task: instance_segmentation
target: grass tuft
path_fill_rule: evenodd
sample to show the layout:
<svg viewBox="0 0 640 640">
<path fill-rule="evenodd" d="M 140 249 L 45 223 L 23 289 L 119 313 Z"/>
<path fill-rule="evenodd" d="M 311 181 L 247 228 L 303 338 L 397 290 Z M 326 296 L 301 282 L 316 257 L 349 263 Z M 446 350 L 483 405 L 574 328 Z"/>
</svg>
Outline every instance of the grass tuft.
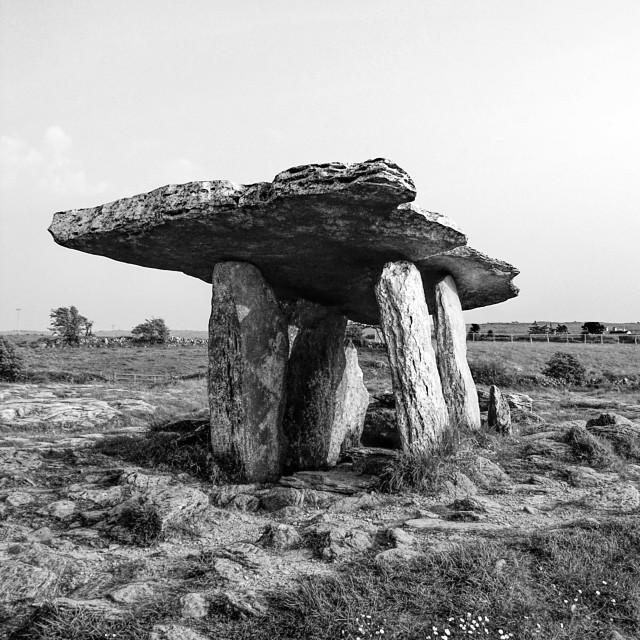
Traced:
<svg viewBox="0 0 640 640">
<path fill-rule="evenodd" d="M 151 431 L 142 435 L 118 435 L 105 438 L 94 445 L 96 451 L 108 456 L 118 458 L 139 466 L 156 468 L 161 471 L 178 472 L 188 473 L 201 480 L 210 481 L 218 477 L 219 473 L 206 443 L 198 442 L 186 444 L 180 444 L 180 434 Z"/>
<path fill-rule="evenodd" d="M 613 466 L 620 461 L 611 444 L 592 434 L 583 426 L 577 426 L 570 429 L 565 436 L 565 443 L 571 447 L 571 451 L 575 459 L 582 462 L 598 468 L 608 468 Z"/>
</svg>

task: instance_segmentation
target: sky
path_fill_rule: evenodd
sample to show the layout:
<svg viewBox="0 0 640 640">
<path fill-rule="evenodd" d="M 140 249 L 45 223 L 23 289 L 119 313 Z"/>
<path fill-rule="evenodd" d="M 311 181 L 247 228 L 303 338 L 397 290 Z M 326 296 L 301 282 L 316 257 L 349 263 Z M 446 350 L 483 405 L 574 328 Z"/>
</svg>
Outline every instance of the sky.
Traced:
<svg viewBox="0 0 640 640">
<path fill-rule="evenodd" d="M 74 305 L 101 330 L 128 329 L 152 317 L 162 317 L 171 329 L 206 329 L 210 310 L 211 286 L 180 273 L 147 269 L 63 248 L 54 243 L 47 230 L 54 212 L 94 206 L 173 183 L 222 179 L 244 184 L 272 180 L 277 173 L 295 165 L 333 161 L 356 162 L 383 156 L 397 163 L 411 175 L 418 189 L 416 204 L 451 217 L 468 236 L 470 246 L 519 267 L 519 298 L 465 313 L 466 322 L 563 321 L 638 322 L 640 313 L 640 2 L 633 0 L 148 0 L 0 0 L 0 330 L 47 328 L 52 308 Z"/>
</svg>

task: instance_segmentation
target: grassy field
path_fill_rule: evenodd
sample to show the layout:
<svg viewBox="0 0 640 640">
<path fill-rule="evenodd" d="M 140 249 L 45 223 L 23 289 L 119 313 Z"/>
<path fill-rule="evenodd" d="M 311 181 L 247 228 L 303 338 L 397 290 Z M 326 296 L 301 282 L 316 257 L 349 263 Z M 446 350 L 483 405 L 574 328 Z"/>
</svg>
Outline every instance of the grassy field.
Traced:
<svg viewBox="0 0 640 640">
<path fill-rule="evenodd" d="M 401 640 L 482 637 L 500 639 L 608 640 L 613 629 L 624 632 L 626 640 L 640 637 L 640 512 L 595 514 L 586 507 L 578 519 L 538 527 L 492 530 L 439 550 L 424 543 L 418 556 L 392 566 L 380 566 L 369 551 L 359 555 L 353 562 L 337 563 L 331 575 L 313 575 L 298 581 L 288 580 L 269 598 L 269 615 L 256 618 L 242 616 L 217 603 L 206 618 L 188 621 L 188 626 L 210 638 L 310 640 L 391 638 Z M 604 411 L 616 411 L 640 421 L 640 345 L 567 345 L 485 342 L 468 344 L 472 368 L 494 369 L 534 398 L 534 411 L 546 421 L 543 427 L 532 423 L 531 429 L 548 429 L 565 419 L 584 419 Z M 52 385 L 63 397 L 86 393 L 105 399 L 122 392 L 160 407 L 145 435 L 122 434 L 98 442 L 91 456 L 104 456 L 105 469 L 125 461 L 148 469 L 188 473 L 190 484 L 205 477 L 203 488 L 210 487 L 207 452 L 198 443 L 180 448 L 175 444 L 180 435 L 165 431 L 166 422 L 207 409 L 206 380 L 197 379 L 150 386 Z M 91 611 L 42 607 L 28 626 L 10 640 L 96 640 L 100 638 L 147 640 L 153 624 L 173 619 L 183 625 L 179 596 L 192 591 L 218 590 L 221 579 L 207 566 L 197 576 L 187 575 L 159 600 L 131 610 L 114 620 Z M 26 339 L 21 347 L 30 375 L 54 377 L 64 371 L 80 378 L 101 372 L 168 373 L 178 376 L 204 375 L 207 367 L 207 346 L 39 349 L 28 346 Z M 580 359 L 590 378 L 603 380 L 602 385 L 576 388 L 546 387 L 536 382 L 550 357 L 557 351 L 566 351 Z M 392 390 L 385 350 L 361 349 L 358 355 L 370 393 Z M 513 453 L 523 446 L 516 436 L 508 439 L 486 434 L 491 445 L 485 452 L 515 476 L 519 465 L 529 465 Z M 418 508 L 424 497 L 407 491 L 389 497 L 398 507 Z M 537 503 L 539 512 L 554 514 L 574 506 Z M 550 460 L 557 473 L 549 482 L 564 483 L 560 461 Z M 143 569 L 159 551 L 154 546 L 139 564 Z M 515 496 L 514 518 L 522 514 L 523 497 Z M 76 483 L 78 470 L 72 462 L 66 470 Z M 492 499 L 510 501 L 511 495 L 492 494 Z M 369 521 L 375 514 L 363 508 L 361 516 Z M 221 524 L 233 512 L 220 510 Z M 625 377 L 633 384 L 615 383 Z M 587 459 L 569 463 L 588 465 Z"/>
<path fill-rule="evenodd" d="M 186 346 L 133 346 L 98 348 L 38 348 L 33 340 L 25 336 L 20 339 L 16 336 L 10 339 L 19 347 L 31 376 L 36 381 L 56 380 L 87 381 L 93 376 L 109 378 L 112 373 L 159 375 L 178 377 L 193 377 L 206 374 L 208 357 L 206 345 Z M 473 342 L 467 342 L 468 359 L 472 368 L 494 364 L 516 377 L 521 375 L 539 377 L 552 355 L 557 352 L 567 352 L 575 356 L 587 370 L 587 378 L 605 383 L 626 379 L 631 383 L 640 384 L 640 345 L 612 344 L 580 344 Z M 382 349 L 360 349 L 360 361 L 371 393 L 389 390 L 390 381 L 386 352 Z"/>
</svg>

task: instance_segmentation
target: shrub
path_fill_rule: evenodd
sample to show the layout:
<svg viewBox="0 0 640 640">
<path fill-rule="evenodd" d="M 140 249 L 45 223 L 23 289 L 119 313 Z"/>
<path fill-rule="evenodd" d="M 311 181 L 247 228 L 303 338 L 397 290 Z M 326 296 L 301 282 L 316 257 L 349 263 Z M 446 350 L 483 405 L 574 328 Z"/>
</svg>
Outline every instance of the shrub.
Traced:
<svg viewBox="0 0 640 640">
<path fill-rule="evenodd" d="M 24 361 L 21 355 L 14 345 L 3 337 L 0 337 L 0 380 L 5 381 L 14 382 L 21 379 L 25 376 L 26 372 Z"/>
<path fill-rule="evenodd" d="M 521 380 L 521 376 L 517 371 L 510 369 L 500 360 L 486 360 L 469 364 L 473 379 L 477 384 L 494 385 L 501 387 L 511 387 L 517 385 Z"/>
<path fill-rule="evenodd" d="M 168 340 L 170 336 L 170 331 L 162 318 L 151 318 L 133 328 L 131 332 L 136 341 L 154 344 L 165 344 Z"/>
<path fill-rule="evenodd" d="M 356 347 L 362 347 L 366 345 L 366 340 L 364 336 L 364 331 L 362 325 L 355 323 L 351 323 L 346 327 L 345 340 L 346 344 L 350 339 Z"/>
<path fill-rule="evenodd" d="M 64 344 L 71 345 L 77 345 L 81 342 L 81 337 L 91 335 L 93 322 L 89 320 L 84 316 L 80 314 L 74 305 L 69 307 L 61 307 L 56 309 L 52 309 L 50 314 L 51 322 L 50 328 L 56 337 L 60 338 Z"/>
<path fill-rule="evenodd" d="M 569 353 L 563 352 L 556 352 L 546 364 L 548 366 L 542 371 L 543 375 L 559 380 L 567 384 L 582 384 L 585 380 L 586 371 L 585 368 L 576 357 Z"/>
</svg>

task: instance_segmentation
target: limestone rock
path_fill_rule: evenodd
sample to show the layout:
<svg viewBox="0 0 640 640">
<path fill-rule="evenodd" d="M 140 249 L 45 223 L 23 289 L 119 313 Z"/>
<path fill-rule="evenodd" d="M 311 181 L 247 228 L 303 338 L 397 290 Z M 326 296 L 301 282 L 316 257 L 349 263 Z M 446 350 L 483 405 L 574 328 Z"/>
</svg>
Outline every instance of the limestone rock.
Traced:
<svg viewBox="0 0 640 640">
<path fill-rule="evenodd" d="M 76 510 L 76 506 L 75 502 L 68 500 L 61 500 L 48 504 L 48 510 L 49 514 L 58 519 L 64 520 L 72 516 Z"/>
<path fill-rule="evenodd" d="M 181 614 L 183 618 L 195 618 L 197 619 L 206 617 L 209 612 L 209 603 L 203 593 L 197 592 L 192 592 L 184 595 L 181 599 L 182 609 Z"/>
<path fill-rule="evenodd" d="M 634 513 L 640 506 L 640 492 L 632 483 L 626 483 L 616 486 L 603 487 L 585 496 L 583 501 L 585 506 L 589 508 L 622 513 Z"/>
<path fill-rule="evenodd" d="M 503 491 L 511 486 L 511 478 L 502 470 L 500 466 L 485 457 L 478 455 L 474 455 L 472 459 L 465 462 L 464 469 L 464 473 L 480 488 L 486 491 Z"/>
<path fill-rule="evenodd" d="M 383 567 L 406 563 L 419 557 L 423 554 L 406 546 L 402 546 L 385 550 L 380 552 L 374 557 L 374 561 L 378 566 Z"/>
<path fill-rule="evenodd" d="M 276 290 L 279 299 L 303 299 L 339 307 L 342 314 L 358 321 L 377 324 L 378 314 L 373 293 L 374 282 L 384 263 L 399 256 L 416 262 L 465 244 L 466 238 L 444 217 L 409 204 L 415 198 L 415 188 L 409 176 L 398 166 L 383 158 L 350 165 L 335 163 L 295 167 L 277 175 L 273 182 L 243 186 L 227 181 L 208 181 L 169 186 L 93 208 L 56 213 L 49 231 L 59 245 L 146 267 L 175 270 L 211 282 L 211 266 L 225 259 L 253 263 Z M 485 305 L 500 301 L 495 297 Z"/>
<path fill-rule="evenodd" d="M 591 433 L 597 436 L 605 439 L 611 442 L 616 452 L 623 456 L 627 457 L 630 451 L 636 450 L 635 456 L 638 457 L 640 449 L 640 424 L 635 423 L 622 416 L 612 413 L 606 413 L 589 420 L 586 424 L 586 429 Z"/>
<path fill-rule="evenodd" d="M 520 412 L 526 414 L 533 412 L 533 400 L 529 395 L 521 393 L 511 392 L 501 392 L 506 399 L 513 415 L 514 412 Z M 478 388 L 477 391 L 480 409 L 482 411 L 488 411 L 490 394 L 488 390 Z"/>
<path fill-rule="evenodd" d="M 451 424 L 463 429 L 478 430 L 481 424 L 477 392 L 467 360 L 466 328 L 455 282 L 451 276 L 446 276 L 435 287 L 435 308 L 436 322 L 437 362 L 442 386 L 442 390 L 447 407 Z"/>
<path fill-rule="evenodd" d="M 488 416 L 488 426 L 503 435 L 512 435 L 512 430 L 511 413 L 509 408 L 508 401 L 503 396 L 498 387 L 492 385 L 489 392 L 490 394 Z"/>
<path fill-rule="evenodd" d="M 55 572 L 43 567 L 39 567 L 16 559 L 1 558 L 2 568 L 0 572 L 0 609 L 11 610 L 12 606 L 25 602 L 30 604 L 43 602 L 54 593 L 59 577 Z"/>
<path fill-rule="evenodd" d="M 273 548 L 277 550 L 281 550 L 290 549 L 300 545 L 303 542 L 301 536 L 293 526 L 285 524 L 272 523 L 267 525 L 261 537 L 259 542 L 264 546 Z"/>
<path fill-rule="evenodd" d="M 436 282 L 445 274 L 451 275 L 455 282 L 463 311 L 492 304 L 515 297 L 518 293 L 518 289 L 511 280 L 519 273 L 518 269 L 507 263 L 490 257 L 468 246 L 460 246 L 453 249 L 415 262 L 423 277 L 428 304 L 431 309 L 436 309 L 434 290 Z"/>
<path fill-rule="evenodd" d="M 304 492 L 298 490 L 293 488 L 285 487 L 276 487 L 260 497 L 260 503 L 262 508 L 267 511 L 275 511 L 287 506 L 294 506 L 298 507 L 303 505 L 304 499 Z"/>
<path fill-rule="evenodd" d="M 265 615 L 267 611 L 266 606 L 254 591 L 250 590 L 238 590 L 226 589 L 224 590 L 215 590 L 214 595 L 227 609 L 245 616 L 252 617 L 259 617 Z"/>
<path fill-rule="evenodd" d="M 250 481 L 264 481 L 275 480 L 281 475 L 285 452 L 282 425 L 285 397 L 285 374 L 289 351 L 286 323 L 273 293 L 256 267 L 248 263 L 226 262 L 215 265 L 213 272 L 213 287 L 212 310 L 209 327 L 209 401 L 211 413 L 211 440 L 214 456 L 225 470 Z"/>
<path fill-rule="evenodd" d="M 370 549 L 374 544 L 373 536 L 368 532 L 358 529 L 352 529 L 329 525 L 319 525 L 306 528 L 306 533 L 312 536 L 315 540 L 316 549 L 324 561 L 333 561 L 340 558 Z"/>
<path fill-rule="evenodd" d="M 152 584 L 144 582 L 140 583 L 132 583 L 119 588 L 109 594 L 112 600 L 120 604 L 136 604 L 153 598 L 156 592 L 156 590 Z"/>
<path fill-rule="evenodd" d="M 210 637 L 202 634 L 186 626 L 177 624 L 157 624 L 152 629 L 150 636 L 150 640 L 210 640 Z"/>
<path fill-rule="evenodd" d="M 346 399 L 346 386 L 339 395 L 339 388 L 344 378 L 346 366 L 344 340 L 347 318 L 334 310 L 318 305 L 306 304 L 299 308 L 300 331 L 295 341 L 288 364 L 286 388 L 287 400 L 283 423 L 283 429 L 287 444 L 287 468 L 293 471 L 308 469 L 321 469 L 334 464 L 339 454 L 341 441 L 337 441 L 341 434 L 333 434 L 337 429 L 343 432 L 347 427 L 345 421 L 334 429 L 336 418 L 340 419 L 341 408 L 337 405 Z"/>
<path fill-rule="evenodd" d="M 358 362 L 358 353 L 356 348 L 350 340 L 345 349 L 345 366 L 342 377 L 336 392 L 335 407 L 327 460 L 328 464 L 332 467 L 337 461 L 342 449 L 359 446 L 366 413 L 369 402 L 369 394 L 364 383 L 363 373 Z"/>
<path fill-rule="evenodd" d="M 438 496 L 443 499 L 454 500 L 476 495 L 478 493 L 478 489 L 472 480 L 466 474 L 459 472 L 454 472 L 444 479 L 438 492 Z"/>
<path fill-rule="evenodd" d="M 13 491 L 7 496 L 5 501 L 7 505 L 14 507 L 21 507 L 30 504 L 34 502 L 34 497 L 30 493 L 22 491 Z"/>
<path fill-rule="evenodd" d="M 500 525 L 486 522 L 476 522 L 454 521 L 430 518 L 421 518 L 419 519 L 412 519 L 404 522 L 404 525 L 412 529 L 448 532 L 470 532 L 492 530 L 504 528 L 504 525 Z"/>
<path fill-rule="evenodd" d="M 449 417 L 443 395 L 434 351 L 431 342 L 431 327 L 420 274 L 410 262 L 387 263 L 376 287 L 376 295 L 380 306 L 381 326 L 387 344 L 396 403 L 398 426 L 403 450 L 435 449 L 438 445 L 444 432 L 449 426 Z"/>
</svg>

